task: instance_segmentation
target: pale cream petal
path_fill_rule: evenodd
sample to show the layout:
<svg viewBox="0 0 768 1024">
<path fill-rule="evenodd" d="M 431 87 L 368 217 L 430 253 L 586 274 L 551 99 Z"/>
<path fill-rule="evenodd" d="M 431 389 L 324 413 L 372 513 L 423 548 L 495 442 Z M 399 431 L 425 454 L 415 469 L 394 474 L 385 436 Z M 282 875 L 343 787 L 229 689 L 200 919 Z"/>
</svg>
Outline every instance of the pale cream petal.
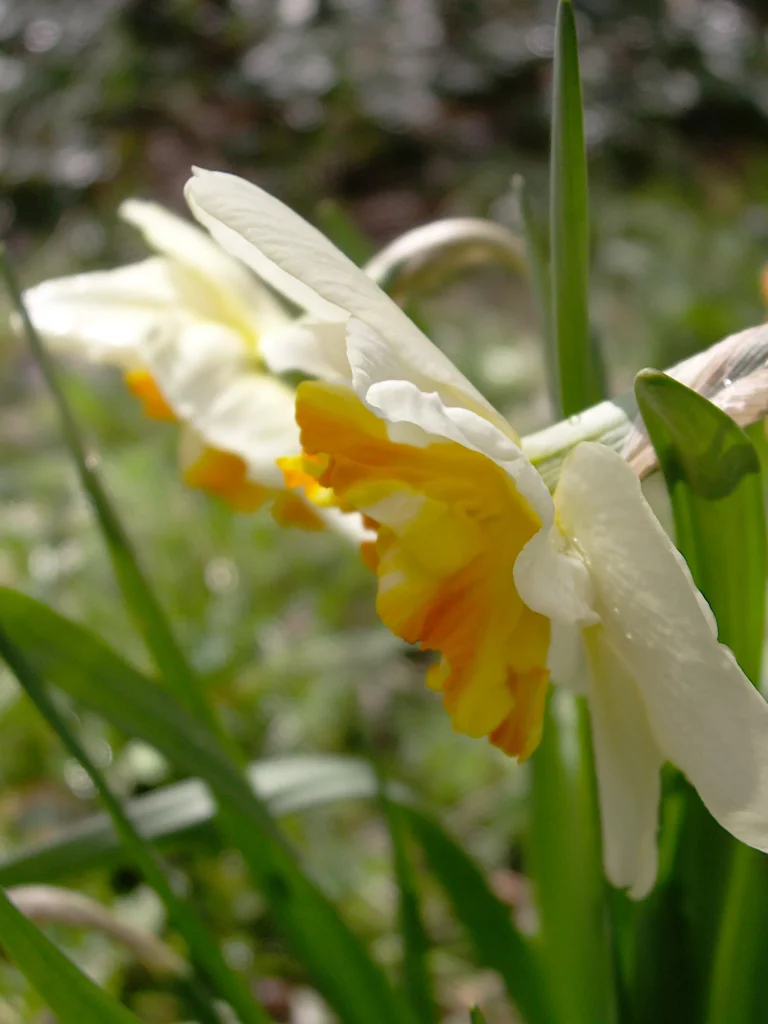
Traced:
<svg viewBox="0 0 768 1024">
<path fill-rule="evenodd" d="M 135 364 L 142 339 L 152 332 L 168 313 L 179 308 L 179 295 L 175 280 L 166 259 L 154 258 L 109 271 L 87 273 L 46 281 L 26 291 L 24 300 L 33 323 L 50 344 L 60 351 L 80 355 L 89 360 L 128 366 Z"/>
<path fill-rule="evenodd" d="M 547 664 L 552 682 L 582 696 L 587 696 L 589 688 L 589 675 L 582 627 L 551 622 L 550 643 Z"/>
<path fill-rule="evenodd" d="M 466 396 L 468 402 L 487 410 L 491 408 L 484 398 L 378 286 L 319 232 L 281 202 L 254 185 L 232 175 L 195 169 L 195 176 L 186 185 L 186 195 L 193 213 L 222 245 L 253 268 L 275 287 L 317 319 L 339 321 L 350 315 L 358 318 L 383 337 L 404 368 L 405 379 L 412 379 L 415 372 L 430 380 L 432 389 L 448 387 Z"/>
<path fill-rule="evenodd" d="M 575 556 L 563 543 L 563 538 L 556 526 L 551 525 L 535 534 L 521 551 L 514 565 L 514 580 L 519 595 L 528 607 L 561 625 L 586 627 L 599 620 L 594 607 L 594 594 L 589 572 L 581 559 Z"/>
<path fill-rule="evenodd" d="M 199 287 L 212 289 L 217 295 L 219 309 L 213 319 L 238 319 L 248 324 L 256 334 L 272 330 L 288 322 L 291 318 L 272 294 L 244 265 L 219 246 L 206 232 L 156 203 L 130 198 L 121 204 L 119 211 L 121 217 L 141 232 L 148 246 L 174 263 L 195 273 Z"/>
<path fill-rule="evenodd" d="M 437 378 L 411 353 L 393 344 L 390 339 L 354 315 L 347 322 L 347 356 L 352 375 L 352 386 L 360 398 L 372 409 L 381 401 L 382 390 L 392 382 L 409 382 L 424 393 L 437 393 L 443 405 L 453 410 L 465 409 L 471 411 L 474 421 L 481 417 L 494 425 L 494 435 L 500 433 L 512 439 L 517 446 L 519 439 L 507 420 L 482 397 L 456 369 L 460 381 Z"/>
<path fill-rule="evenodd" d="M 276 458 L 298 454 L 300 447 L 293 391 L 282 383 L 257 371 L 252 365 L 240 337 L 234 332 L 210 323 L 174 324 L 170 322 L 142 345 L 142 358 L 166 400 L 181 421 L 189 424 L 209 446 L 241 457 L 246 462 L 249 479 L 273 487 L 284 487 L 282 474 L 276 465 Z"/>
<path fill-rule="evenodd" d="M 331 507 L 319 507 L 308 501 L 309 506 L 323 521 L 326 526 L 354 545 L 374 542 L 376 538 L 375 532 L 367 528 L 364 524 L 363 518 L 358 512 L 342 512 L 338 509 Z"/>
<path fill-rule="evenodd" d="M 579 445 L 565 462 L 555 496 L 557 523 L 585 557 L 595 590 L 595 601 L 609 644 L 633 675 L 644 702 L 653 737 L 663 755 L 687 775 L 713 816 L 738 839 L 768 853 L 768 705 L 739 668 L 729 650 L 717 642 L 710 617 L 682 559 L 642 496 L 639 482 L 621 456 L 601 445 L 586 443 Z"/>
<path fill-rule="evenodd" d="M 301 318 L 260 338 L 259 351 L 270 370 L 275 373 L 298 371 L 334 383 L 344 383 L 349 380 L 350 370 L 347 354 L 345 322 L 331 321 L 315 321 L 308 318 Z"/>
<path fill-rule="evenodd" d="M 589 703 L 603 838 L 603 858 L 606 877 L 615 887 L 628 888 L 631 898 L 642 899 L 651 891 L 657 875 L 657 838 L 660 795 L 660 772 L 664 758 L 654 740 L 643 700 L 632 674 L 618 652 L 612 648 L 602 627 L 598 625 L 583 631 L 590 667 Z"/>
</svg>

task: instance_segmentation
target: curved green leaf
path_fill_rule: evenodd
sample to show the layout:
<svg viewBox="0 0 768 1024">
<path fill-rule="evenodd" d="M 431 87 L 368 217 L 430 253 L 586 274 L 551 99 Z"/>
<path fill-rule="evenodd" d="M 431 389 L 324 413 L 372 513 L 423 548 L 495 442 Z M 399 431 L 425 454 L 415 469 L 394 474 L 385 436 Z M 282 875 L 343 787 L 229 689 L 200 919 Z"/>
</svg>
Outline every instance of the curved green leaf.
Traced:
<svg viewBox="0 0 768 1024">
<path fill-rule="evenodd" d="M 0 889 L 0 943 L 9 956 L 15 961 L 23 973 L 63 1024 L 76 1021 L 80 1024 L 139 1024 L 139 1019 L 112 998 L 85 975 L 23 915 Z"/>
<path fill-rule="evenodd" d="M 269 1018 L 254 998 L 243 977 L 232 969 L 225 959 L 216 941 L 190 902 L 177 895 L 161 860 L 150 843 L 137 832 L 108 785 L 103 775 L 57 708 L 46 685 L 0 626 L 0 653 L 14 673 L 29 697 L 70 754 L 78 761 L 90 778 L 132 863 L 163 902 L 171 923 L 185 940 L 188 952 L 196 968 L 209 980 L 218 996 L 228 1002 L 243 1024 L 269 1024 Z M 192 984 L 196 987 L 198 1007 L 203 1007 L 207 1021 L 217 1022 L 219 1018 L 200 979 L 195 978 Z"/>
<path fill-rule="evenodd" d="M 664 473 L 673 507 L 677 542 L 699 587 L 717 617 L 720 639 L 730 647 L 751 680 L 758 682 L 765 620 L 766 538 L 763 486 L 758 455 L 745 431 L 707 399 L 660 371 L 644 370 L 636 378 L 635 391 L 641 414 Z"/>
<path fill-rule="evenodd" d="M 438 1018 L 429 963 L 429 939 L 423 921 L 420 888 L 409 845 L 410 841 L 402 808 L 390 798 L 384 779 L 380 778 L 379 799 L 389 831 L 394 871 L 399 893 L 399 928 L 403 942 L 402 965 L 402 981 L 404 992 L 420 1024 L 433 1024 Z"/>
<path fill-rule="evenodd" d="M 552 1024 L 554 1017 L 546 994 L 537 950 L 515 928 L 509 908 L 493 893 L 477 864 L 433 818 L 414 807 L 401 788 L 388 786 L 389 799 L 422 849 L 431 874 L 444 889 L 456 916 L 468 936 L 479 964 L 500 973 L 512 1001 L 520 1008 L 529 1024 Z M 377 798 L 378 782 L 368 763 L 354 758 L 307 755 L 253 764 L 249 770 L 250 781 L 276 814 L 300 812 L 335 800 Z M 0 864 L 0 883 L 55 881 L 64 875 L 111 863 L 120 850 L 116 835 L 104 815 L 98 815 L 79 825 L 63 830 L 57 841 L 47 847 L 22 851 Z M 140 833 L 166 848 L 216 836 L 213 826 L 214 805 L 207 787 L 198 780 L 187 780 L 130 801 L 126 809 Z"/>
<path fill-rule="evenodd" d="M 267 805 L 273 817 L 297 813 L 342 800 L 375 798 L 378 783 L 368 764 L 361 760 L 330 755 L 296 755 L 253 763 L 248 770 L 248 777 L 256 793 Z M 121 845 L 107 815 L 99 814 L 65 829 L 52 839 L 16 850 L 0 861 L 0 885 L 54 882 L 74 873 L 117 863 L 121 856 Z M 128 801 L 125 806 L 126 813 L 140 834 L 163 850 L 184 849 L 192 842 L 215 841 L 216 831 L 213 825 L 215 804 L 209 787 L 198 778 L 169 785 Z"/>
<path fill-rule="evenodd" d="M 221 824 L 242 855 L 270 907 L 271 915 L 340 1017 L 351 1024 L 399 1024 L 410 1019 L 384 975 L 326 897 L 303 872 L 295 856 L 276 829 L 267 810 L 204 724 L 200 723 L 166 691 L 132 667 L 83 627 L 73 624 L 32 598 L 0 587 L 0 621 L 17 646 L 47 681 L 67 692 L 78 702 L 104 716 L 126 735 L 141 738 L 161 752 L 184 774 L 199 775 L 210 785 L 220 811 Z"/>
<path fill-rule="evenodd" d="M 747 434 L 710 401 L 663 373 L 647 369 L 636 378 L 635 391 L 644 422 L 665 476 L 673 508 L 677 543 L 717 620 L 720 640 L 729 646 L 747 675 L 758 685 L 764 638 L 766 576 L 768 563 L 763 483 L 759 458 Z M 755 1003 L 762 973 L 760 964 L 768 949 L 768 884 L 762 855 L 735 842 L 714 823 L 689 787 L 683 824 L 675 848 L 670 891 L 662 892 L 648 911 L 678 926 L 674 935 L 665 924 L 654 929 L 641 919 L 648 941 L 640 944 L 636 962 L 635 994 L 643 1000 L 650 1019 L 668 1021 L 669 989 L 679 985 L 679 976 L 665 976 L 658 966 L 668 960 L 660 941 L 689 951 L 690 963 L 683 966 L 696 981 L 696 990 L 686 997 L 689 1007 L 708 1001 L 705 1018 L 711 1024 L 727 1019 L 730 1024 L 750 1024 L 755 1018 Z"/>
<path fill-rule="evenodd" d="M 556 1020 L 536 949 L 522 936 L 513 923 L 510 908 L 493 893 L 480 868 L 455 840 L 433 819 L 413 807 L 404 806 L 403 813 L 414 836 L 422 847 L 429 870 L 445 891 L 457 918 L 464 928 L 473 946 L 477 960 L 483 966 L 497 971 L 504 981 L 508 994 L 529 1024 L 549 1024 Z"/>
</svg>

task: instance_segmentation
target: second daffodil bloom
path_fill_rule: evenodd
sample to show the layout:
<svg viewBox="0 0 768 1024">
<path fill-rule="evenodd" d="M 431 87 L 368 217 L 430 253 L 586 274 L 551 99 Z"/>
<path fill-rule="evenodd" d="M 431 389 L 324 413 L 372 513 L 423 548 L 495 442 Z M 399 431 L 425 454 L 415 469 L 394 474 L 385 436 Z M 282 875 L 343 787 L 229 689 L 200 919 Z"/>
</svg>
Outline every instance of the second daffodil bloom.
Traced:
<svg viewBox="0 0 768 1024">
<path fill-rule="evenodd" d="M 554 497 L 523 452 L 513 428 L 383 292 L 318 232 L 273 197 L 245 181 L 222 173 L 197 172 L 186 188 L 194 214 L 220 243 L 306 310 L 302 343 L 285 352 L 285 362 L 326 377 L 299 386 L 297 410 L 305 456 L 286 465 L 287 475 L 297 481 L 303 472 L 331 491 L 342 507 L 360 510 L 378 533 L 369 561 L 378 575 L 378 612 L 395 634 L 440 655 L 428 677 L 459 732 L 489 740 L 518 760 L 531 756 L 541 736 L 553 633 L 580 630 L 589 671 L 586 690 L 590 706 L 602 818 L 605 869 L 610 880 L 639 899 L 652 887 L 657 871 L 657 823 L 662 762 L 669 760 L 686 774 L 715 818 L 739 840 L 768 852 L 768 706 L 717 638 L 715 623 L 684 562 L 642 496 L 639 482 L 619 454 L 594 443 L 581 443 L 566 460 Z"/>
<path fill-rule="evenodd" d="M 147 415 L 155 419 L 178 421 L 182 427 L 180 454 L 185 483 L 218 496 L 238 511 L 249 512 L 269 501 L 277 521 L 319 529 L 328 518 L 359 532 L 359 517 L 343 517 L 335 510 L 319 510 L 287 487 L 275 460 L 300 452 L 294 391 L 266 372 L 261 344 L 290 326 L 292 319 L 253 273 L 219 247 L 205 232 L 154 203 L 132 199 L 121 204 L 120 216 L 138 229 L 156 255 L 129 266 L 47 281 L 27 291 L 24 297 L 33 322 L 56 350 L 119 366 L 130 390 L 139 398 Z"/>
</svg>

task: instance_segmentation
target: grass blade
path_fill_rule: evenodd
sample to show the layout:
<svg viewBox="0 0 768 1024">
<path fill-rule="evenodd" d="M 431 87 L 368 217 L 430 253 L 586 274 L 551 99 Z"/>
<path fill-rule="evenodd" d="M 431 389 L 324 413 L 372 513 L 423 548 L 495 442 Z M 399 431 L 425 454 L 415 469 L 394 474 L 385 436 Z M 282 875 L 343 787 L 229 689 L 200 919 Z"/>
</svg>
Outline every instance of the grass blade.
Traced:
<svg viewBox="0 0 768 1024">
<path fill-rule="evenodd" d="M 82 627 L 75 625 L 33 599 L 0 587 L 0 620 L 16 645 L 47 680 L 114 724 L 125 735 L 141 738 L 162 753 L 183 773 L 200 776 L 209 784 L 219 807 L 223 826 L 246 862 L 277 924 L 340 1018 L 349 1024 L 399 1024 L 411 1020 L 382 973 L 333 906 L 305 874 L 271 820 L 265 806 L 207 728 L 194 718 L 170 694 L 133 668 L 107 646 Z"/>
<path fill-rule="evenodd" d="M 403 943 L 402 972 L 403 990 L 415 1017 L 422 1024 L 436 1024 L 438 1017 L 428 959 L 430 942 L 423 923 L 417 878 L 408 844 L 410 837 L 408 833 L 402 810 L 388 795 L 385 781 L 381 777 L 379 787 L 379 800 L 388 826 L 392 850 L 394 871 L 399 893 L 399 928 Z"/>
<path fill-rule="evenodd" d="M 554 1019 L 545 990 L 537 950 L 515 929 L 508 907 L 495 896 L 478 866 L 436 821 L 413 806 L 410 801 L 390 785 L 389 798 L 424 853 L 431 874 L 444 889 L 458 919 L 468 935 L 480 965 L 499 972 L 511 997 L 531 1024 L 552 1024 Z M 353 758 L 306 756 L 252 764 L 249 774 L 256 791 L 269 800 L 272 811 L 294 813 L 330 800 L 380 797 L 379 781 L 367 762 Z M 190 842 L 208 837 L 215 841 L 214 806 L 203 783 L 191 779 L 130 801 L 128 810 L 138 830 L 145 836 L 170 847 L 182 841 L 187 849 Z M 64 872 L 77 872 L 111 862 L 120 845 L 110 823 L 102 815 L 63 831 L 50 859 L 44 851 L 23 853 L 0 865 L 0 884 L 58 880 Z"/>
<path fill-rule="evenodd" d="M 504 981 L 508 994 L 528 1024 L 552 1024 L 557 1019 L 553 1012 L 537 952 L 515 927 L 509 907 L 496 897 L 479 867 L 463 849 L 434 819 L 409 806 L 403 806 L 403 813 L 410 829 L 423 850 L 430 873 L 443 888 L 474 949 L 478 963 L 497 972 Z"/>
<path fill-rule="evenodd" d="M 561 412 L 563 416 L 574 415 L 597 400 L 592 376 L 589 333 L 588 295 L 589 281 L 589 230 L 588 185 L 577 40 L 573 7 L 570 0 L 561 0 L 558 7 L 556 25 L 550 161 L 550 243 L 552 306 L 552 327 L 557 357 Z"/>
<path fill-rule="evenodd" d="M 185 940 L 190 956 L 222 999 L 228 1002 L 244 1024 L 268 1024 L 269 1018 L 254 1000 L 244 980 L 230 969 L 211 935 L 192 907 L 176 896 L 166 875 L 164 867 L 154 851 L 137 832 L 107 784 L 106 780 L 62 717 L 48 694 L 46 686 L 18 648 L 5 634 L 0 625 L 0 654 L 5 660 L 30 698 L 69 752 L 84 768 L 94 785 L 130 858 L 163 902 L 170 920 Z M 210 1004 L 208 1019 L 215 1021 L 221 1019 Z M 204 989 L 201 985 L 198 1002 L 206 1003 Z"/>
<path fill-rule="evenodd" d="M 548 391 L 552 410 L 556 413 L 561 406 L 557 351 L 555 341 L 552 320 L 553 311 L 552 288 L 549 259 L 549 241 L 542 226 L 537 220 L 532 209 L 525 179 L 520 175 L 515 175 L 512 185 L 517 201 L 526 249 L 527 261 L 541 328 Z"/>
<path fill-rule="evenodd" d="M 14 959 L 23 973 L 63 1024 L 74 1022 L 78 1024 L 139 1024 L 139 1019 L 113 999 L 86 976 L 31 923 L 20 912 L 0 888 L 0 934 L 3 949 Z"/>
<path fill-rule="evenodd" d="M 486 1024 L 484 1016 L 481 1011 L 478 1007 L 473 1007 L 470 1011 L 470 1024 Z"/>
<path fill-rule="evenodd" d="M 658 371 L 644 371 L 637 377 L 635 390 L 641 413 L 664 472 L 673 508 L 677 541 L 696 582 L 717 618 L 720 639 L 730 647 L 743 669 L 755 684 L 759 683 L 765 616 L 765 587 L 768 570 L 764 493 L 759 458 L 747 434 L 708 400 Z M 768 884 L 762 855 L 731 840 L 702 812 L 697 798 L 690 794 L 687 820 L 680 840 L 678 873 L 685 883 L 693 873 L 684 869 L 705 853 L 709 869 L 693 878 L 696 887 L 685 898 L 696 913 L 690 935 L 702 937 L 696 948 L 698 981 L 708 1000 L 704 1019 L 711 1024 L 727 1019 L 730 1024 L 748 1024 L 755 1019 L 754 1010 L 762 975 L 761 964 L 768 950 Z M 663 1004 L 667 993 L 660 991 L 658 1001 Z M 712 849 L 719 857 L 712 863 Z"/>
<path fill-rule="evenodd" d="M 272 816 L 297 813 L 343 800 L 374 798 L 379 790 L 377 780 L 366 762 L 353 758 L 324 755 L 298 755 L 253 763 L 248 770 L 248 777 L 256 793 L 267 805 Z M 122 846 L 110 819 L 100 814 L 58 832 L 53 839 L 16 850 L 0 862 L 0 885 L 57 882 L 72 874 L 100 866 L 121 864 Z M 191 844 L 216 843 L 216 830 L 214 826 L 215 805 L 209 789 L 200 779 L 191 779 L 166 786 L 128 801 L 125 806 L 125 813 L 137 831 L 161 850 L 189 849 Z"/>
</svg>

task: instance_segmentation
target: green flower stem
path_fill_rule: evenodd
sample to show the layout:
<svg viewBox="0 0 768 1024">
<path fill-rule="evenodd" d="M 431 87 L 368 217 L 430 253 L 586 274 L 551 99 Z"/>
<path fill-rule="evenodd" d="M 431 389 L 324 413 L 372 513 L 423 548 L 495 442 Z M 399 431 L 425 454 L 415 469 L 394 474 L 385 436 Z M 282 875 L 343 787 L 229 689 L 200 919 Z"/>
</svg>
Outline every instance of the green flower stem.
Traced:
<svg viewBox="0 0 768 1024">
<path fill-rule="evenodd" d="M 242 764 L 231 739 L 221 726 L 217 716 L 204 697 L 201 683 L 194 673 L 177 641 L 172 629 L 142 570 L 129 538 L 106 493 L 97 470 L 98 458 L 88 453 L 81 437 L 79 428 L 60 383 L 54 362 L 28 315 L 17 278 L 4 246 L 0 245 L 0 269 L 15 309 L 22 323 L 27 340 L 56 407 L 64 440 L 72 458 L 84 490 L 89 498 L 106 544 L 117 580 L 127 607 L 155 662 L 164 682 L 193 714 L 208 725 L 232 755 Z"/>
<path fill-rule="evenodd" d="M 709 998 L 705 1020 L 709 1024 L 752 1024 L 758 1019 L 755 1015 L 755 998 L 768 951 L 768 881 L 765 854 L 740 844 L 733 854 L 713 962 Z"/>
<path fill-rule="evenodd" d="M 550 696 L 542 742 L 533 759 L 531 859 L 541 923 L 541 944 L 557 1019 L 565 1024 L 610 1024 L 617 1020 L 601 851 L 587 706 L 568 692 L 555 688 Z"/>
<path fill-rule="evenodd" d="M 739 843 L 733 852 L 724 895 L 722 913 L 714 949 L 705 1024 L 718 1024 L 726 1020 L 731 1024 L 752 1024 L 758 1018 L 756 1004 L 768 951 L 768 863 L 764 854 Z M 763 550 L 757 560 L 763 571 L 751 588 L 755 598 L 753 614 L 748 616 L 749 633 L 719 614 L 716 604 L 712 601 L 719 623 L 724 618 L 728 625 L 727 631 L 721 627 L 721 639 L 731 647 L 742 667 L 754 684 L 759 686 L 763 649 L 763 628 L 765 620 L 765 511 L 762 492 L 754 499 L 761 509 L 763 526 Z M 747 430 L 758 446 L 764 444 L 763 423 L 759 423 Z M 751 544 L 749 550 L 742 553 L 750 563 L 757 554 Z M 710 547 L 709 562 L 719 558 L 715 548 Z M 760 474 L 764 483 L 765 468 Z"/>
<path fill-rule="evenodd" d="M 269 1024 L 270 1018 L 256 1003 L 243 979 L 229 968 L 213 938 L 192 907 L 176 896 L 166 875 L 162 862 L 151 845 L 139 835 L 111 790 L 106 780 L 74 733 L 69 728 L 49 695 L 46 685 L 13 642 L 0 627 L 0 654 L 12 670 L 27 694 L 67 750 L 85 769 L 113 823 L 116 831 L 136 866 L 161 899 L 173 925 L 185 939 L 189 953 L 220 997 L 229 1003 L 244 1024 Z M 206 1009 L 207 1021 L 220 1024 L 221 1019 L 203 992 L 193 985 L 197 1007 Z"/>
</svg>

